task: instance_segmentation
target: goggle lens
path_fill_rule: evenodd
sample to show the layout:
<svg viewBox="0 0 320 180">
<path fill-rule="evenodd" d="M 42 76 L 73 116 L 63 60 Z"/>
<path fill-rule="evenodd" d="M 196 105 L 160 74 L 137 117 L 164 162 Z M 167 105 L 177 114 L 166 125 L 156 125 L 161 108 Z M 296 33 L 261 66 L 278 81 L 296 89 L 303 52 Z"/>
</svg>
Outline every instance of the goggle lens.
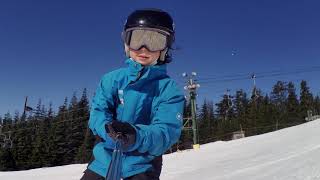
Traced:
<svg viewBox="0 0 320 180">
<path fill-rule="evenodd" d="M 137 29 L 133 29 L 135 30 L 127 31 L 125 36 L 126 43 L 129 47 L 130 48 L 134 50 L 138 50 L 143 47 L 145 47 L 150 51 L 154 52 L 155 51 L 160 51 L 164 50 L 167 46 L 167 41 L 168 37 L 167 35 L 160 32 L 155 31 L 151 30 Z M 129 38 L 127 37 L 130 36 Z"/>
</svg>

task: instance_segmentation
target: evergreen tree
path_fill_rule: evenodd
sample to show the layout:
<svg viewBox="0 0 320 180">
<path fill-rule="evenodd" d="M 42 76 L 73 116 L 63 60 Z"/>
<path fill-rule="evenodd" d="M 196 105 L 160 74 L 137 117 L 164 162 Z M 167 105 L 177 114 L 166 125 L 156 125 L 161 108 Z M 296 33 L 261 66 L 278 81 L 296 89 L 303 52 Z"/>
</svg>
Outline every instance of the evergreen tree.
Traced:
<svg viewBox="0 0 320 180">
<path fill-rule="evenodd" d="M 2 144 L 4 148 L 11 148 L 12 142 L 12 130 L 14 125 L 13 123 L 13 119 L 10 113 L 6 113 L 3 120 L 1 121 L 3 122 L 0 130 L 0 141 Z"/>
<path fill-rule="evenodd" d="M 13 119 L 13 123 L 14 123 L 11 132 L 12 130 L 12 136 L 11 134 L 12 142 L 12 146 L 11 150 L 13 158 L 15 161 L 15 168 L 16 168 L 15 170 L 19 167 L 17 166 L 16 165 L 16 158 L 18 154 L 17 153 L 17 148 L 19 147 L 16 147 L 17 141 L 18 138 L 17 133 L 20 129 L 19 128 L 19 124 L 21 120 L 21 119 L 20 115 L 18 111 L 16 111 Z"/>
<path fill-rule="evenodd" d="M 5 114 L 3 119 L 1 119 L 0 134 L 0 171 L 3 171 L 14 170 L 16 165 L 15 166 L 15 161 L 13 155 L 12 156 L 11 142 L 10 135 L 11 137 L 12 120 L 13 122 L 11 114 L 9 112 Z"/>
<path fill-rule="evenodd" d="M 258 133 L 259 134 L 270 132 L 274 130 L 274 126 L 273 128 L 274 123 L 274 119 L 277 119 L 277 116 L 274 110 L 275 110 L 268 95 L 267 95 L 265 96 L 264 96 L 261 104 L 259 110 L 260 108 L 260 118 L 261 120 L 259 124 L 257 125 L 259 126 Z"/>
<path fill-rule="evenodd" d="M 287 121 L 284 123 L 290 124 L 298 122 L 300 122 L 299 117 L 299 102 L 296 94 L 296 90 L 294 86 L 293 82 L 289 82 L 288 85 L 288 92 L 287 103 L 286 108 L 288 113 L 287 116 Z"/>
<path fill-rule="evenodd" d="M 215 124 L 214 126 L 215 119 L 214 110 L 214 105 L 213 101 L 208 101 L 208 108 L 209 120 L 210 120 L 208 124 L 209 128 L 209 135 L 212 136 L 214 135 L 213 132 Z"/>
<path fill-rule="evenodd" d="M 36 109 L 34 113 L 35 114 L 34 117 L 31 122 L 32 124 L 32 141 L 32 152 L 30 160 L 32 164 L 32 168 L 37 168 L 42 167 L 42 158 L 44 154 L 45 156 L 45 151 L 46 147 L 45 142 L 46 133 L 43 124 L 43 117 L 45 113 L 44 111 L 45 111 L 42 107 L 41 98 L 38 102 Z"/>
<path fill-rule="evenodd" d="M 316 115 L 320 115 L 320 97 L 318 96 L 316 96 L 314 100 L 314 111 Z"/>
<path fill-rule="evenodd" d="M 17 169 L 19 170 L 28 169 L 32 168 L 32 163 L 30 159 L 30 155 L 32 154 L 32 149 L 31 142 L 33 142 L 32 138 L 33 134 L 30 133 L 32 133 L 32 129 L 31 120 L 34 118 L 31 116 L 26 117 L 28 118 L 22 118 L 21 116 L 21 121 L 17 124 L 18 129 L 16 132 L 14 143 L 15 150 L 14 152 L 14 156 L 16 161 Z"/>
<path fill-rule="evenodd" d="M 222 137 L 218 139 L 227 140 L 231 139 L 231 135 L 227 136 L 223 136 L 226 134 L 229 134 L 233 132 L 235 129 L 236 124 L 235 117 L 234 107 L 232 103 L 232 99 L 233 97 L 228 94 L 224 94 L 222 100 L 218 103 L 216 103 L 217 109 L 216 107 L 216 111 L 218 115 L 218 121 L 216 124 L 216 136 L 220 137 Z"/>
<path fill-rule="evenodd" d="M 236 126 L 240 127 L 239 128 L 239 129 L 246 126 L 247 110 L 249 102 L 248 98 L 247 100 L 247 95 L 242 89 L 237 91 L 236 90 L 236 94 L 233 102 L 234 106 L 235 113 L 238 124 Z M 255 96 L 254 97 L 255 99 Z"/>
<path fill-rule="evenodd" d="M 85 138 L 82 145 L 80 147 L 76 157 L 76 163 L 88 163 L 90 160 L 92 156 L 92 150 L 95 140 L 95 138 L 91 132 L 91 131 L 88 126 L 86 129 L 86 131 Z"/>
<path fill-rule="evenodd" d="M 27 139 L 28 137 L 27 142 L 30 149 L 30 153 L 26 162 L 27 164 L 27 168 L 25 169 L 31 169 L 39 166 L 39 159 L 36 154 L 36 148 L 39 149 L 38 145 L 36 140 L 38 136 L 38 131 L 39 123 L 37 118 L 35 114 L 31 114 L 27 119 L 27 127 L 26 129 L 28 134 Z"/>
<path fill-rule="evenodd" d="M 313 108 L 313 97 L 309 89 L 310 89 L 307 85 L 307 83 L 304 79 L 302 82 L 301 80 L 300 87 L 300 118 L 303 123 L 304 120 L 306 116 L 307 118 L 307 114 L 308 110 L 312 110 Z"/>
<path fill-rule="evenodd" d="M 0 146 L 0 171 L 11 171 L 16 170 L 16 166 L 15 161 L 13 157 L 13 155 L 11 151 L 11 149 L 7 148 L 1 148 Z"/>
<path fill-rule="evenodd" d="M 247 136 L 250 136 L 259 134 L 258 127 L 260 127 L 263 120 L 262 115 L 261 107 L 263 100 L 263 96 L 261 90 L 260 90 L 255 87 L 254 86 L 253 92 L 250 101 L 249 101 L 247 110 L 246 115 L 246 120 L 243 126 L 242 125 L 243 129 L 247 132 L 245 132 Z"/>
<path fill-rule="evenodd" d="M 210 122 L 211 122 L 209 109 L 208 106 L 207 100 L 205 99 L 200 110 L 198 125 L 199 129 L 199 138 L 201 143 L 207 143 L 210 136 Z"/>
<path fill-rule="evenodd" d="M 80 163 L 84 163 L 89 161 L 91 156 L 92 150 L 94 144 L 95 138 L 88 127 L 89 113 L 89 103 L 87 95 L 87 91 L 88 90 L 84 89 L 80 100 L 78 104 L 78 115 L 79 115 L 76 128 L 76 133 L 74 133 L 74 138 L 76 141 L 78 149 L 77 154 L 75 160 L 75 162 Z"/>
<path fill-rule="evenodd" d="M 15 111 L 15 114 L 13 120 L 14 125 L 15 124 L 19 123 L 20 119 L 20 115 L 18 111 Z"/>
<path fill-rule="evenodd" d="M 45 124 L 47 124 L 48 125 L 44 125 L 49 127 L 48 129 L 47 144 L 47 148 L 46 153 L 47 151 L 47 157 L 45 161 L 44 162 L 44 166 L 53 166 L 57 164 L 57 157 L 55 136 L 55 132 L 57 125 L 55 121 L 53 120 L 57 119 L 54 117 L 54 112 L 52 108 L 52 103 L 50 103 Z"/>
<path fill-rule="evenodd" d="M 3 132 L 5 132 L 9 131 L 12 125 L 13 121 L 12 117 L 10 113 L 11 112 L 7 112 L 4 116 L 3 121 L 2 119 L 3 130 L 2 128 Z"/>
<path fill-rule="evenodd" d="M 74 162 L 74 160 L 79 148 L 83 142 L 84 133 L 82 133 L 83 131 L 82 127 L 81 129 L 81 124 L 79 120 L 80 120 L 79 115 L 79 108 L 78 99 L 76 95 L 76 93 L 75 91 L 72 97 L 68 110 L 69 114 L 67 123 L 68 127 L 68 131 L 66 133 L 67 138 L 68 150 L 66 156 L 68 159 L 65 160 L 68 162 Z"/>
<path fill-rule="evenodd" d="M 231 97 L 227 94 L 225 94 L 224 96 L 223 94 L 223 99 L 218 103 L 216 104 L 217 108 L 216 112 L 217 112 L 220 118 L 225 121 L 230 120 L 231 120 L 231 119 L 234 115 L 234 110 L 232 105 L 232 101 Z"/>
<path fill-rule="evenodd" d="M 286 103 L 287 97 L 287 86 L 285 82 L 279 81 L 273 86 L 273 88 L 271 94 L 271 101 L 276 108 L 276 112 L 277 116 L 276 121 L 276 129 L 282 128 L 285 127 L 286 120 L 285 119 L 287 115 Z"/>
<path fill-rule="evenodd" d="M 53 162 L 52 161 L 53 165 L 64 165 L 68 164 L 69 158 L 68 156 L 67 158 L 67 152 L 69 151 L 68 142 L 69 141 L 68 136 L 69 138 L 68 133 L 69 129 L 67 119 L 68 121 L 68 98 L 65 98 L 64 103 L 63 105 L 59 107 L 58 115 L 54 118 L 53 129 L 52 131 L 54 139 L 54 144 L 56 148 L 52 153 L 55 158 Z"/>
<path fill-rule="evenodd" d="M 52 119 L 52 117 L 50 117 L 52 113 L 52 106 L 51 103 L 48 112 L 43 104 L 41 110 L 39 108 L 40 113 L 39 114 L 39 118 L 38 123 L 36 140 L 35 140 L 37 145 L 34 150 L 34 151 L 35 156 L 39 156 L 34 158 L 38 160 L 39 161 L 35 161 L 39 163 L 34 166 L 47 167 L 51 166 L 50 159 L 50 140 L 49 131 L 51 127 Z"/>
</svg>

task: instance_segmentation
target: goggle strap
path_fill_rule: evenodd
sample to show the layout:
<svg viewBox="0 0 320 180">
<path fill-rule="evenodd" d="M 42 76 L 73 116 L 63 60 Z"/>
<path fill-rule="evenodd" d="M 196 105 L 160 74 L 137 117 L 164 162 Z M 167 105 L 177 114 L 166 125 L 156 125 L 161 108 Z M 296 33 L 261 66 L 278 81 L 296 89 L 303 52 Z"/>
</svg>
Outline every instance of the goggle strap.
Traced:
<svg viewBox="0 0 320 180">
<path fill-rule="evenodd" d="M 169 36 L 172 34 L 168 32 L 163 30 L 154 28 L 142 27 L 132 27 L 134 28 L 129 28 L 124 32 L 127 32 L 135 30 L 148 30 L 157 32 L 165 35 Z"/>
</svg>

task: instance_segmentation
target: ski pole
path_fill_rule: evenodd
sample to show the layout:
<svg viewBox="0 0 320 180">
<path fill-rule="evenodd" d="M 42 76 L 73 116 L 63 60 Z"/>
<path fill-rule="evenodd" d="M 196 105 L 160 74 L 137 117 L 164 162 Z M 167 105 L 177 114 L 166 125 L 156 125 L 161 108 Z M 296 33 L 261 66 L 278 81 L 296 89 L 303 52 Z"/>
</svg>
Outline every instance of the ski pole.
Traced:
<svg viewBox="0 0 320 180">
<path fill-rule="evenodd" d="M 106 180 L 121 180 L 122 161 L 122 157 L 121 159 L 122 153 L 121 144 L 120 140 L 116 140 L 116 145 L 114 150 L 112 154 L 112 158 L 109 166 L 108 171 L 106 178 Z"/>
</svg>

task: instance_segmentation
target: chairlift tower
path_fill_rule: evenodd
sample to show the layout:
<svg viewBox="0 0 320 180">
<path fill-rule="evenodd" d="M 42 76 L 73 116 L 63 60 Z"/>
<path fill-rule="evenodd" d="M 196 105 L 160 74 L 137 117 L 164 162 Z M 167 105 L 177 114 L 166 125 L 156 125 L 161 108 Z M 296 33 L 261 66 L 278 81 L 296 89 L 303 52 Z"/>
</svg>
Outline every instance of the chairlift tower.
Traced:
<svg viewBox="0 0 320 180">
<path fill-rule="evenodd" d="M 252 96 L 255 100 L 257 96 L 256 81 L 256 76 L 254 73 L 251 75 L 251 79 L 253 80 L 253 87 Z"/>
<path fill-rule="evenodd" d="M 197 74 L 195 73 L 197 72 L 192 72 L 190 78 L 187 73 L 183 73 L 183 77 L 184 77 L 188 79 L 187 84 L 184 88 L 186 90 L 188 90 L 189 94 L 189 98 L 191 106 L 192 123 L 193 137 L 193 147 L 194 149 L 198 149 L 200 147 L 198 141 L 198 133 L 196 115 L 196 97 L 197 95 L 196 90 L 201 86 L 196 82 L 195 78 Z"/>
</svg>

